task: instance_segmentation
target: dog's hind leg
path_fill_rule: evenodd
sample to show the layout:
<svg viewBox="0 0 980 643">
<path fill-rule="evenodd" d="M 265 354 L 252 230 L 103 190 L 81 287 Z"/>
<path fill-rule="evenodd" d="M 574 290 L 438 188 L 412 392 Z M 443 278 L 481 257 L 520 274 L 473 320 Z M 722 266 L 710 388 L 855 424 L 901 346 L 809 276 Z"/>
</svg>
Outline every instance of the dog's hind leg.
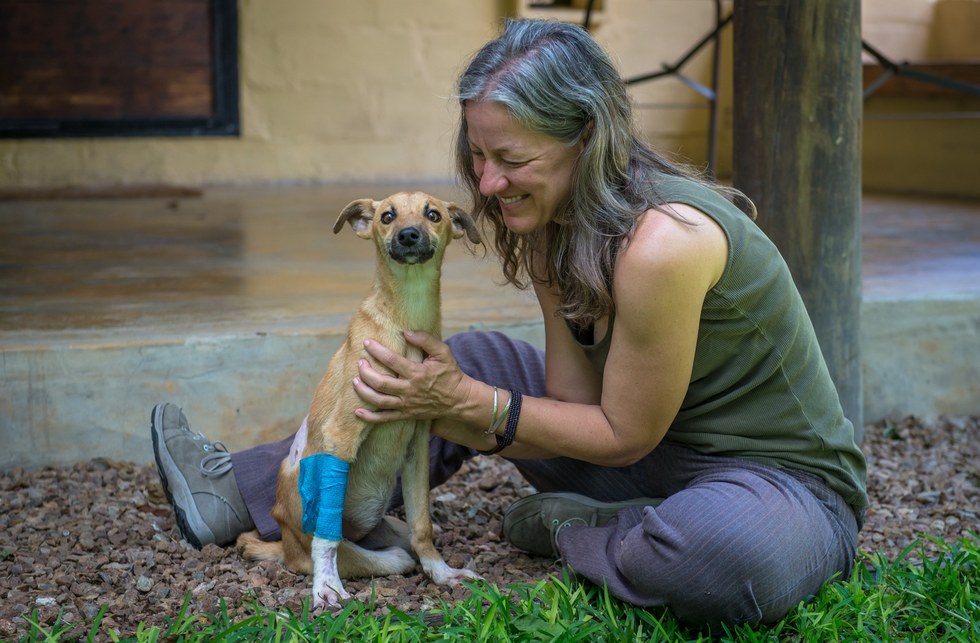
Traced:
<svg viewBox="0 0 980 643">
<path fill-rule="evenodd" d="M 384 516 L 381 522 L 363 538 L 354 543 L 349 541 L 343 541 L 340 546 L 338 565 L 342 578 L 354 578 L 409 573 L 415 566 L 417 561 L 412 554 L 412 547 L 407 525 L 403 522 L 390 516 Z"/>
<path fill-rule="evenodd" d="M 412 552 L 411 540 L 407 524 L 394 516 L 383 516 L 381 522 L 371 531 L 362 538 L 355 541 L 358 546 L 370 550 L 380 550 L 392 547 L 398 547 L 407 551 Z"/>
<path fill-rule="evenodd" d="M 263 541 L 259 538 L 259 533 L 256 529 L 239 535 L 236 541 L 236 546 L 242 549 L 243 556 L 251 560 L 273 560 L 281 562 L 285 562 L 285 556 L 281 540 L 269 542 Z"/>
<path fill-rule="evenodd" d="M 368 549 L 349 541 L 342 541 L 339 548 L 338 567 L 340 576 L 344 578 L 359 578 L 410 573 L 416 566 L 416 561 L 405 549 L 395 546 L 377 550 Z"/>
</svg>

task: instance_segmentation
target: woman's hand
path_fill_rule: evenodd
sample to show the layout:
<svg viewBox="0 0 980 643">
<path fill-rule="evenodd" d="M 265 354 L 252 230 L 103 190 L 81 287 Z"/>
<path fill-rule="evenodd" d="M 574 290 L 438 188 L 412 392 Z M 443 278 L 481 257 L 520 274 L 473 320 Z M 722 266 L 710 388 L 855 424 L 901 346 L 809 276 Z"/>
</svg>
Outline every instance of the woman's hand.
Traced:
<svg viewBox="0 0 980 643">
<path fill-rule="evenodd" d="M 360 407 L 354 412 L 357 417 L 369 423 L 377 423 L 409 419 L 434 419 L 448 416 L 466 397 L 466 378 L 446 344 L 430 334 L 420 331 L 405 331 L 404 335 L 408 343 L 420 349 L 425 356 L 422 362 L 414 362 L 372 339 L 365 342 L 365 350 L 375 359 L 394 373 L 390 375 L 377 371 L 366 358 L 359 361 L 359 376 L 352 381 L 356 393 L 368 405 L 375 408 Z"/>
</svg>

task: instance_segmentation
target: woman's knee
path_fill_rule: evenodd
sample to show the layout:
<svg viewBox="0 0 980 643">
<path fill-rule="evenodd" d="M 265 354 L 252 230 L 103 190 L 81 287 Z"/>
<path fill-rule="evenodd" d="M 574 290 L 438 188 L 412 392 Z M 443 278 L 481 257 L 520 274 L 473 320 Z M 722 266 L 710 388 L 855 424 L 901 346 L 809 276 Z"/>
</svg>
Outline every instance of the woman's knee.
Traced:
<svg viewBox="0 0 980 643">
<path fill-rule="evenodd" d="M 637 591 L 669 606 L 679 619 L 686 622 L 711 625 L 748 623 L 754 625 L 760 622 L 762 615 L 757 579 L 779 567 L 779 561 L 744 542 L 734 530 L 718 530 L 695 537 L 676 533 L 665 537 L 662 529 L 651 535 L 647 525 L 633 530 L 623 541 L 618 566 Z M 644 522 L 656 521 L 656 512 L 648 512 Z"/>
<path fill-rule="evenodd" d="M 773 519 L 768 528 L 758 521 L 730 520 L 699 521 L 690 517 L 682 521 L 670 520 L 660 509 L 646 512 L 642 522 L 624 536 L 619 554 L 618 568 L 640 593 L 667 604 L 683 621 L 703 623 L 755 624 L 780 618 L 791 607 L 812 594 L 845 563 L 839 560 L 840 542 L 828 529 L 801 521 Z"/>
</svg>

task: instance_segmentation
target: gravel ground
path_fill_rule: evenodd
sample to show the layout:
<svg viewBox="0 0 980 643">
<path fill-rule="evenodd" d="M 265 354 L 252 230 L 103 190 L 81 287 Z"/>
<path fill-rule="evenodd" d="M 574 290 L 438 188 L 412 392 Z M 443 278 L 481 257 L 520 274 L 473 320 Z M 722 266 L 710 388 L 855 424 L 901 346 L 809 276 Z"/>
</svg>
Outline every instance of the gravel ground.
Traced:
<svg viewBox="0 0 980 643">
<path fill-rule="evenodd" d="M 179 611 L 186 593 L 190 592 L 192 611 L 211 610 L 222 599 L 234 606 L 251 591 L 266 606 L 285 606 L 297 611 L 309 590 L 309 580 L 273 563 L 246 562 L 234 549 L 209 546 L 198 552 L 181 539 L 153 466 L 96 460 L 34 471 L 16 469 L 0 474 L 0 639 L 14 638 L 26 631 L 24 615 L 36 610 L 40 622 L 51 625 L 61 609 L 63 622 L 75 623 L 81 636 L 102 605 L 110 606 L 102 625 L 131 636 L 140 621 L 162 626 Z M 927 423 L 911 417 L 867 426 L 864 448 L 869 464 L 868 490 L 872 501 L 860 542 L 861 552 L 880 552 L 892 559 L 921 533 L 952 541 L 980 532 L 980 417 L 950 417 Z M 498 458 L 478 458 L 468 463 L 451 481 L 432 492 L 433 517 L 437 525 L 436 544 L 451 565 L 471 567 L 500 588 L 516 582 L 540 580 L 556 569 L 551 561 L 527 556 L 502 541 L 498 535 L 502 512 L 513 500 L 532 492 L 510 464 Z M 410 613 L 466 596 L 467 589 L 431 586 L 419 572 L 410 576 L 375 579 L 374 589 L 380 612 L 393 607 Z M 348 591 L 365 601 L 371 597 L 371 582 L 346 581 Z M 926 555 L 934 554 L 936 548 L 927 542 Z"/>
</svg>

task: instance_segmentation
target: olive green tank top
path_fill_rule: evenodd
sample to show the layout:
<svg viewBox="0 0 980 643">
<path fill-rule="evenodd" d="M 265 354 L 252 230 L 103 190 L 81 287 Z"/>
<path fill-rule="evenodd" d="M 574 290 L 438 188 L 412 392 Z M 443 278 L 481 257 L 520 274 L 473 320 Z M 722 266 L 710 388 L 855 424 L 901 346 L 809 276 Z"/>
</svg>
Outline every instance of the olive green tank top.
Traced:
<svg viewBox="0 0 980 643">
<path fill-rule="evenodd" d="M 704 453 L 741 457 L 773 466 L 798 469 L 818 475 L 859 514 L 867 506 L 865 458 L 855 442 L 853 424 L 845 417 L 807 312 L 787 266 L 772 242 L 747 215 L 711 188 L 686 179 L 664 176 L 657 188 L 664 202 L 684 203 L 704 212 L 719 224 L 728 238 L 729 254 L 723 274 L 704 299 L 690 385 L 680 409 L 663 440 L 683 445 Z M 585 344 L 575 336 L 600 375 L 603 371 L 613 333 L 614 317 L 611 313 L 606 334 L 597 344 Z"/>
</svg>

